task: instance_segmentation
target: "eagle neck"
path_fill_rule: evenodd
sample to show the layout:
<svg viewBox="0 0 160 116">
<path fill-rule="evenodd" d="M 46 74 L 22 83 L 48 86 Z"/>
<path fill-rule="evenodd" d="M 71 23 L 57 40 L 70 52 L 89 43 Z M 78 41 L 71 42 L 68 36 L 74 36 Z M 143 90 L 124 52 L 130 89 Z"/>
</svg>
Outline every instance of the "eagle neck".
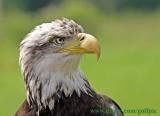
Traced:
<svg viewBox="0 0 160 116">
<path fill-rule="evenodd" d="M 28 84 L 27 95 L 27 99 L 30 105 L 35 105 L 38 107 L 38 111 L 39 111 L 47 107 L 51 110 L 55 109 L 54 108 L 55 101 L 60 99 L 62 96 L 60 95 L 64 94 L 66 98 L 67 97 L 71 97 L 74 92 L 78 95 L 77 96 L 81 97 L 81 93 L 84 92 L 82 93 L 88 94 L 91 89 L 91 88 L 88 82 L 80 68 L 79 67 L 67 73 L 65 71 L 65 73 L 58 71 L 53 71 L 42 69 L 43 70 L 38 69 L 41 72 L 33 74 Z M 37 69 L 35 68 L 33 68 L 33 72 L 37 72 Z"/>
</svg>

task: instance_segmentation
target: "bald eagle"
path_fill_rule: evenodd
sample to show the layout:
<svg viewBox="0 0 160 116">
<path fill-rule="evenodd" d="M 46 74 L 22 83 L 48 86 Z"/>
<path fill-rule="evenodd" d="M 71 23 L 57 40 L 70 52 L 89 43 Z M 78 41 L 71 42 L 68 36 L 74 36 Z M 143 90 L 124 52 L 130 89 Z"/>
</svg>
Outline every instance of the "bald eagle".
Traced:
<svg viewBox="0 0 160 116">
<path fill-rule="evenodd" d="M 45 23 L 38 26 L 30 33 L 22 41 L 20 45 L 20 56 L 19 60 L 25 83 L 26 91 L 27 96 L 23 103 L 18 110 L 15 115 L 18 116 L 124 116 L 120 108 L 115 101 L 114 101 L 109 97 L 96 93 L 89 83 L 84 74 L 81 70 L 79 66 L 80 60 L 83 54 L 88 53 L 95 53 L 99 59 L 100 55 L 100 47 L 97 39 L 93 36 L 84 32 L 84 29 L 74 21 L 64 18 L 58 19 L 50 23 Z"/>
</svg>

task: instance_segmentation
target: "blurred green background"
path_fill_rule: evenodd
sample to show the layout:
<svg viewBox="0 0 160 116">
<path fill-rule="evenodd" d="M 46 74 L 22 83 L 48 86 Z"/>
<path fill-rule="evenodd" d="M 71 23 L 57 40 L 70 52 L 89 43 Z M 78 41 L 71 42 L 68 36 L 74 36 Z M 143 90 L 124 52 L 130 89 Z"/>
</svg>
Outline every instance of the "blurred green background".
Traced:
<svg viewBox="0 0 160 116">
<path fill-rule="evenodd" d="M 81 66 L 95 90 L 101 93 L 105 93 L 106 95 L 110 96 L 124 109 L 142 109 L 147 108 L 156 110 L 156 113 L 150 114 L 146 113 L 140 114 L 143 116 L 160 116 L 160 57 L 160 0 L 38 0 L 0 0 L 0 116 L 13 116 L 20 105 L 25 98 L 25 89 L 23 80 L 18 63 L 19 51 L 19 43 L 35 26 L 45 22 L 49 22 L 57 18 L 64 17 L 72 19 L 82 25 L 88 33 L 95 35 L 99 40 L 101 44 L 102 54 L 98 63 L 95 58 L 91 55 L 85 55 L 81 62 Z M 136 116 L 141 115 L 136 113 L 125 113 L 126 116 Z"/>
</svg>

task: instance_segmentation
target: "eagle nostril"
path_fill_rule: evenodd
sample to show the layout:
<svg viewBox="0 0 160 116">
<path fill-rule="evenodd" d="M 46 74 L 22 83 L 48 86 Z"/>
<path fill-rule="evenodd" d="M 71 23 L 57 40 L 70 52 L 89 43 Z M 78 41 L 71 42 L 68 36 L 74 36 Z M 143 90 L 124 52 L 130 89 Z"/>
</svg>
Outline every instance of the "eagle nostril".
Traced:
<svg viewBox="0 0 160 116">
<path fill-rule="evenodd" d="M 80 41 L 83 41 L 85 38 L 85 36 L 82 36 L 80 39 Z"/>
</svg>

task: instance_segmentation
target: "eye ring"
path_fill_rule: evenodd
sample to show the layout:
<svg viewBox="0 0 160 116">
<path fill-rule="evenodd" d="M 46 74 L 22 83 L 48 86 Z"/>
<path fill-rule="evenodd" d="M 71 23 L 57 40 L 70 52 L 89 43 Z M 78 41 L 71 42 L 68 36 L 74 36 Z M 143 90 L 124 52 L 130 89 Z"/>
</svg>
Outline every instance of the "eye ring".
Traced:
<svg viewBox="0 0 160 116">
<path fill-rule="evenodd" d="M 54 41 L 55 44 L 60 45 L 64 44 L 64 38 L 56 38 Z"/>
</svg>

